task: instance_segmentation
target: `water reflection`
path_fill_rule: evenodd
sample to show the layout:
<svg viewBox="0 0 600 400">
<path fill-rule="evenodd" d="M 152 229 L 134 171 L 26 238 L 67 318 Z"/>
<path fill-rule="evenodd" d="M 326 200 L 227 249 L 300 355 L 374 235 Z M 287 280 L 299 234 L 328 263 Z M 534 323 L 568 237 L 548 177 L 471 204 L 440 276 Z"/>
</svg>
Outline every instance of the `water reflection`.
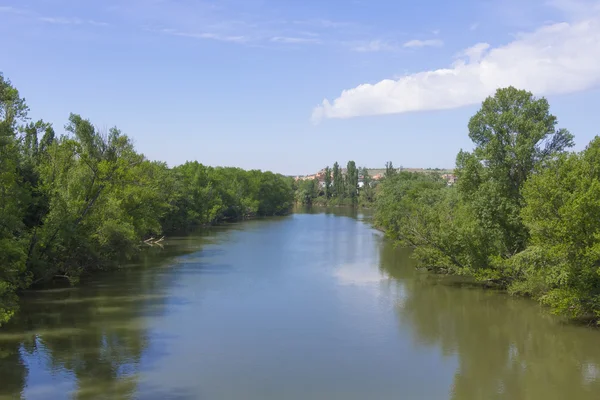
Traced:
<svg viewBox="0 0 600 400">
<path fill-rule="evenodd" d="M 59 288 L 28 293 L 21 301 L 21 311 L 15 319 L 0 331 L 0 399 L 26 398 L 31 399 L 65 398 L 86 399 L 132 399 L 138 385 L 141 360 L 149 342 L 146 320 L 163 312 L 167 298 L 165 292 L 172 274 L 156 271 L 159 265 L 168 266 L 169 259 L 177 255 L 194 252 L 198 249 L 198 236 L 172 241 L 177 244 L 164 250 L 150 249 L 136 264 L 156 269 L 129 268 L 114 275 L 96 276 L 79 288 Z M 35 385 L 27 387 L 28 378 L 35 381 Z"/>
<path fill-rule="evenodd" d="M 600 391 L 600 332 L 564 324 L 542 312 L 536 304 L 470 286 L 462 281 L 415 271 L 409 251 L 392 247 L 380 234 L 355 219 L 369 219 L 369 212 L 343 208 L 313 209 L 286 218 L 246 222 L 166 241 L 164 249 L 151 248 L 138 264 L 145 266 L 94 277 L 81 288 L 62 288 L 30 293 L 23 299 L 21 316 L 0 331 L 0 399 L 26 398 L 31 399 L 238 399 L 392 399 L 519 400 L 598 399 Z"/>
<path fill-rule="evenodd" d="M 402 288 L 403 297 L 396 307 L 400 326 L 411 328 L 414 345 L 438 348 L 443 355 L 457 355 L 459 362 L 450 397 L 457 400 L 502 399 L 510 400 L 529 399 L 600 399 L 600 336 L 598 331 L 567 325 L 544 313 L 537 304 L 521 299 L 510 298 L 504 294 L 486 291 L 457 279 L 429 275 L 406 267 L 411 264 L 408 251 L 395 249 L 387 243 L 381 247 L 381 270 L 394 277 Z"/>
</svg>

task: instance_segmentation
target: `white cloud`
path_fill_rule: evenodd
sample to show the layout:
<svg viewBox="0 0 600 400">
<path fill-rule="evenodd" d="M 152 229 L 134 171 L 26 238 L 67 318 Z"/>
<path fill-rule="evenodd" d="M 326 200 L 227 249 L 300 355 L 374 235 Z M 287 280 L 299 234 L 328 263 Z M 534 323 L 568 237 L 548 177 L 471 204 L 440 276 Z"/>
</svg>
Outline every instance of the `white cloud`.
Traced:
<svg viewBox="0 0 600 400">
<path fill-rule="evenodd" d="M 477 22 L 472 24 L 471 24 L 469 28 L 469 30 L 473 31 L 477 30 L 480 24 Z"/>
<path fill-rule="evenodd" d="M 559 23 L 542 27 L 530 33 L 521 34 L 511 43 L 494 48 L 483 42 L 463 51 L 450 67 L 406 75 L 394 80 L 386 79 L 374 84 L 363 84 L 345 91 L 332 102 L 325 100 L 313 112 L 313 120 L 318 121 L 323 118 L 346 118 L 359 116 L 401 113 L 417 111 L 450 109 L 478 103 L 500 87 L 513 86 L 529 90 L 538 95 L 576 92 L 600 85 L 600 18 L 593 18 L 573 23 Z"/>
<path fill-rule="evenodd" d="M 430 39 L 428 40 L 411 40 L 405 43 L 404 43 L 403 47 L 411 48 L 426 47 L 439 47 L 443 45 L 443 41 L 438 39 Z"/>
<path fill-rule="evenodd" d="M 273 37 L 269 40 L 272 42 L 291 44 L 316 44 L 320 43 L 320 40 L 314 38 L 298 37 L 294 37 L 276 36 L 278 37 Z"/>
<path fill-rule="evenodd" d="M 390 51 L 397 51 L 399 46 L 386 42 L 379 40 L 374 40 L 372 41 L 353 45 L 351 48 L 353 51 L 362 52 L 369 52 Z"/>
</svg>

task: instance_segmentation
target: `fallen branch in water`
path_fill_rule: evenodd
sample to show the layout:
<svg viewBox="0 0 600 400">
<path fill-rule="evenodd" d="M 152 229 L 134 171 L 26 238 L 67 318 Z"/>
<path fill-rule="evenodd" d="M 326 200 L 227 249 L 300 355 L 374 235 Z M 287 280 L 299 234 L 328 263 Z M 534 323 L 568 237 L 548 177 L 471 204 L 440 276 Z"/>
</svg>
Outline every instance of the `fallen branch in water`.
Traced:
<svg viewBox="0 0 600 400">
<path fill-rule="evenodd" d="M 163 247 L 161 243 L 162 242 L 164 241 L 165 237 L 166 236 L 162 236 L 160 239 L 156 239 L 153 237 L 150 238 L 143 241 L 143 243 L 144 243 L 150 246 L 159 245 L 157 246 Z"/>
</svg>

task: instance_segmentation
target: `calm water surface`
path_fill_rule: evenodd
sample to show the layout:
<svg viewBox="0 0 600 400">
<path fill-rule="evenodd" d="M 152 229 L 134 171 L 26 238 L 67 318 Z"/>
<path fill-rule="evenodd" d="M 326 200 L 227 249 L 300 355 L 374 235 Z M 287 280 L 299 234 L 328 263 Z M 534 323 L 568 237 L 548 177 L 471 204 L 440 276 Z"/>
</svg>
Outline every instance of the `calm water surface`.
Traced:
<svg viewBox="0 0 600 400">
<path fill-rule="evenodd" d="M 22 302 L 22 313 L 12 324 L 0 330 L 0 399 L 246 399 L 250 400 L 455 399 L 557 400 L 600 399 L 600 331 L 565 325 L 543 313 L 534 303 L 462 285 L 452 280 L 415 272 L 406 250 L 395 249 L 357 215 L 345 210 L 332 213 L 298 213 L 285 218 L 241 223 L 167 241 L 164 248 L 149 252 L 138 266 L 100 276 L 80 287 L 30 293 Z"/>
</svg>

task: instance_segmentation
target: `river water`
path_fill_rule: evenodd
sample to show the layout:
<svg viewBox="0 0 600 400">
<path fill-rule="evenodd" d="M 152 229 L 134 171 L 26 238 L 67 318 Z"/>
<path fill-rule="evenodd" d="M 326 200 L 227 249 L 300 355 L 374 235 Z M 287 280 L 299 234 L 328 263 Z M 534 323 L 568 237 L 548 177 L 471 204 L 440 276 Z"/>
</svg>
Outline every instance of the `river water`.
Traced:
<svg viewBox="0 0 600 400">
<path fill-rule="evenodd" d="M 347 210 L 331 212 L 297 213 L 287 217 L 247 222 L 209 229 L 189 236 L 168 238 L 163 249 L 150 249 L 139 263 L 118 271 L 96 276 L 77 288 L 62 288 L 28 293 L 22 301 L 22 313 L 9 325 L 0 330 L 0 399 L 170 399 L 315 400 L 458 399 L 557 400 L 600 399 L 600 331 L 567 325 L 550 316 L 532 302 L 473 287 L 456 280 L 415 271 L 407 251 L 395 248 L 367 223 L 365 215 Z"/>
</svg>

